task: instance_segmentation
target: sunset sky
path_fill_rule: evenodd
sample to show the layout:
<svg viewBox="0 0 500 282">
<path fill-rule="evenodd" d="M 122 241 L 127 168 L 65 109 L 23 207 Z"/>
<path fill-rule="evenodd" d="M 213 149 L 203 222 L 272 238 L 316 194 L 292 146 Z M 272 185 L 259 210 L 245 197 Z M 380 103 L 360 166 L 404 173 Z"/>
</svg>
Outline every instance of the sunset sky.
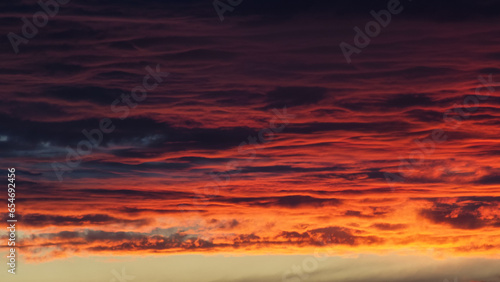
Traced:
<svg viewBox="0 0 500 282">
<path fill-rule="evenodd" d="M 245 0 L 224 13 L 222 22 L 212 1 L 110 0 L 67 1 L 31 39 L 19 44 L 17 55 L 7 34 L 23 35 L 23 16 L 33 23 L 33 14 L 43 10 L 35 0 L 0 3 L 1 43 L 0 163 L 3 170 L 1 246 L 1 281 L 102 282 L 142 281 L 155 282 L 304 281 L 369 282 L 491 282 L 500 281 L 500 52 L 500 1 L 444 1 L 402 0 L 386 26 L 347 61 L 340 46 L 343 41 L 355 48 L 356 26 L 363 30 L 374 19 L 370 12 L 388 9 L 388 1 Z M 19 254 L 16 276 L 7 272 L 7 168 L 16 168 L 17 250 Z M 145 94 L 135 90 L 149 88 Z"/>
</svg>

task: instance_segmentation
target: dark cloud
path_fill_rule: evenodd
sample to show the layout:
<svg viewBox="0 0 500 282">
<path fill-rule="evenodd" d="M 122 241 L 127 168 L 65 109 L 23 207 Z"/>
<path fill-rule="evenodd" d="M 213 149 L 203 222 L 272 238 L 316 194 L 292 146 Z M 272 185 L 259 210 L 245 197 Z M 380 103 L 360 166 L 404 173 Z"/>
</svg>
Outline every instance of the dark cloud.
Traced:
<svg viewBox="0 0 500 282">
<path fill-rule="evenodd" d="M 18 214 L 19 220 L 22 220 L 25 225 L 29 226 L 40 227 L 53 225 L 54 226 L 67 226 L 96 225 L 119 224 L 132 224 L 138 226 L 149 224 L 152 221 L 149 219 L 136 219 L 132 220 L 113 217 L 105 214 L 90 214 L 79 216 L 61 216 L 57 215 L 37 214 Z"/>
<path fill-rule="evenodd" d="M 477 184 L 488 185 L 500 184 L 500 174 L 496 173 L 494 174 L 486 175 L 477 180 Z"/>
<path fill-rule="evenodd" d="M 302 239 L 309 239 L 310 237 L 309 233 L 305 232 L 304 233 L 300 233 L 295 231 L 283 231 L 277 236 L 279 237 L 287 239 L 299 240 Z"/>
<path fill-rule="evenodd" d="M 229 221 L 218 222 L 217 228 L 224 229 L 232 229 L 241 224 L 240 223 L 238 220 L 234 219 L 233 219 Z"/>
<path fill-rule="evenodd" d="M 392 231 L 401 230 L 407 228 L 408 225 L 404 224 L 399 224 L 381 223 L 377 223 L 370 226 L 373 227 L 379 230 L 388 231 Z"/>
<path fill-rule="evenodd" d="M 191 199 L 195 197 L 194 193 L 179 191 L 152 191 L 150 190 L 146 191 L 142 190 L 120 189 L 113 190 L 107 189 L 87 189 L 75 190 L 77 189 L 69 190 L 69 189 L 65 191 L 73 193 L 78 193 L 82 195 L 82 196 L 87 195 L 87 197 L 90 195 L 100 196 L 115 197 L 119 198 L 122 197 L 130 197 L 148 199 L 178 199 L 180 198 Z"/>
<path fill-rule="evenodd" d="M 478 229 L 489 226 L 497 226 L 500 222 L 500 218 L 488 219 L 484 218 L 479 208 L 485 205 L 480 202 L 471 202 L 473 203 L 457 204 L 448 204 L 436 203 L 433 208 L 420 210 L 420 215 L 434 223 L 441 224 L 446 224 L 458 229 L 469 229 L 471 230 Z"/>
<path fill-rule="evenodd" d="M 208 128 L 187 128 L 173 127 L 168 124 L 159 122 L 146 118 L 128 118 L 124 120 L 111 119 L 115 129 L 111 134 L 104 134 L 101 147 L 124 146 L 135 146 L 135 149 L 118 149 L 113 151 L 119 156 L 127 156 L 155 154 L 159 148 L 164 152 L 194 149 L 198 148 L 211 149 L 225 149 L 237 146 L 251 136 L 257 136 L 259 131 L 246 127 Z M 63 150 L 67 146 L 76 149 L 78 143 L 87 139 L 82 130 L 90 131 L 99 128 L 100 119 L 90 119 L 56 122 L 42 122 L 17 119 L 0 114 L 0 121 L 5 125 L 0 133 L 6 135 L 8 139 L 0 151 L 7 156 L 18 156 L 29 153 L 36 154 L 34 150 L 43 143 L 52 146 L 52 157 L 64 157 L 68 153 Z M 151 153 L 145 150 L 141 151 L 140 147 L 151 147 Z M 45 152 L 50 156 L 50 150 Z M 24 128 L 23 132 L 17 129 Z M 57 149 L 55 146 L 63 147 Z M 184 167 L 185 164 L 178 164 Z"/>
<path fill-rule="evenodd" d="M 337 102 L 338 105 L 352 111 L 370 111 L 381 112 L 385 111 L 390 110 L 400 111 L 401 109 L 412 108 L 428 107 L 433 106 L 439 105 L 438 101 L 434 101 L 428 94 L 418 93 L 412 94 L 402 94 L 392 95 L 387 98 L 374 100 L 369 98 L 365 101 L 352 101 L 353 99 L 344 100 Z M 441 120 L 443 114 L 441 112 Z M 414 110 L 417 111 L 424 111 L 422 110 Z"/>
<path fill-rule="evenodd" d="M 373 218 L 378 216 L 382 216 L 386 213 L 384 212 L 375 212 L 372 214 L 364 214 L 360 211 L 351 210 L 347 210 L 346 212 L 345 210 L 344 216 L 354 217 L 363 218 Z"/>
<path fill-rule="evenodd" d="M 231 18 L 237 17 L 258 16 L 268 19 L 282 18 L 287 19 L 295 15 L 302 15 L 310 13 L 328 12 L 337 17 L 344 17 L 363 16 L 372 9 L 377 10 L 387 7 L 387 0 L 356 0 L 347 2 L 325 1 L 315 0 L 311 1 L 299 0 L 276 0 L 270 1 L 256 0 L 251 2 L 243 1 L 234 12 Z M 214 17 L 212 2 L 208 3 L 199 0 L 177 1 L 146 0 L 148 1 L 131 0 L 121 1 L 111 0 L 99 1 L 92 0 L 79 5 L 69 5 L 65 8 L 96 16 L 101 15 L 106 15 L 110 12 L 106 7 L 115 7 L 121 5 L 122 9 L 117 9 L 116 15 L 125 16 L 130 9 L 138 10 L 144 13 L 148 11 L 166 10 L 164 14 L 175 15 L 191 15 L 197 17 Z M 430 2 L 402 2 L 406 8 L 404 12 L 409 16 L 421 18 L 429 18 L 441 21 L 460 21 L 482 17 L 493 17 L 500 14 L 500 7 L 497 2 L 485 0 L 475 1 L 458 1 L 451 3 L 447 0 L 441 0 Z M 27 3 L 18 3 L 9 5 L 1 5 L 6 12 L 33 12 L 32 6 Z"/>
<path fill-rule="evenodd" d="M 322 122 L 313 123 L 295 124 L 287 127 L 287 132 L 306 134 L 310 134 L 325 131 L 341 131 L 364 132 L 404 132 L 411 129 L 413 125 L 409 123 L 401 121 L 395 121 L 393 122 L 371 122 L 362 123 L 354 122 L 350 122 L 320 123 Z"/>
<path fill-rule="evenodd" d="M 199 94 L 198 97 L 200 100 L 204 100 L 213 101 L 218 105 L 231 106 L 242 106 L 250 104 L 260 103 L 263 99 L 264 95 L 247 91 L 239 90 L 234 90 L 230 91 L 209 91 Z"/>
<path fill-rule="evenodd" d="M 262 238 L 254 234 L 241 234 L 234 238 L 234 246 L 236 247 L 241 244 L 245 244 L 258 243 L 260 240 Z"/>
<path fill-rule="evenodd" d="M 278 238 L 286 239 L 290 242 L 301 243 L 308 243 L 308 244 L 321 246 L 326 245 L 347 245 L 370 244 L 383 242 L 380 238 L 373 236 L 363 236 L 355 235 L 356 231 L 348 228 L 333 226 L 314 229 L 301 233 L 284 231 L 279 234 Z"/>
<path fill-rule="evenodd" d="M 188 213 L 203 213 L 207 211 L 205 210 L 188 210 L 179 208 L 177 209 L 152 209 L 142 208 L 128 207 L 125 207 L 117 209 L 118 212 L 133 215 L 144 213 L 150 213 L 167 214 Z"/>
<path fill-rule="evenodd" d="M 415 110 L 410 110 L 405 112 L 405 116 L 406 115 L 411 118 L 421 122 L 428 123 L 435 123 L 442 122 L 444 118 L 444 113 L 442 112 L 430 110 L 414 109 Z"/>
<path fill-rule="evenodd" d="M 326 97 L 327 93 L 327 89 L 318 87 L 281 87 L 267 93 L 266 105 L 265 110 L 275 108 L 281 109 L 286 106 L 287 107 L 300 106 L 312 104 L 317 103 Z"/>
<path fill-rule="evenodd" d="M 258 198 L 254 197 L 238 198 L 230 198 L 219 200 L 223 202 L 228 202 L 238 204 L 245 204 L 250 206 L 273 207 L 297 208 L 303 206 L 313 206 L 317 207 L 334 205 L 338 205 L 342 202 L 338 199 L 332 198 L 317 198 L 309 196 L 297 195 L 290 195 L 292 196 L 272 197 L 264 197 Z"/>
<path fill-rule="evenodd" d="M 335 171 L 342 170 L 342 167 L 322 167 L 318 168 L 298 167 L 289 166 L 283 165 L 277 166 L 267 166 L 259 167 L 255 166 L 251 167 L 242 167 L 237 169 L 238 173 L 250 173 L 248 174 L 257 173 L 297 173 L 306 172 L 331 171 Z M 237 171 L 230 171 L 227 173 L 232 173 Z"/>
<path fill-rule="evenodd" d="M 100 87 L 92 86 L 58 86 L 47 89 L 42 95 L 46 97 L 52 97 L 63 100 L 73 102 L 82 102 L 82 101 L 94 103 L 101 105 L 110 106 L 112 102 L 117 99 L 120 101 L 120 95 L 128 93 L 119 89 L 108 89 Z"/>
<path fill-rule="evenodd" d="M 402 94 L 394 97 L 390 97 L 389 99 L 385 101 L 384 106 L 391 107 L 399 108 L 403 108 L 415 106 L 429 106 L 434 105 L 434 101 L 427 95 L 423 94 Z"/>
</svg>

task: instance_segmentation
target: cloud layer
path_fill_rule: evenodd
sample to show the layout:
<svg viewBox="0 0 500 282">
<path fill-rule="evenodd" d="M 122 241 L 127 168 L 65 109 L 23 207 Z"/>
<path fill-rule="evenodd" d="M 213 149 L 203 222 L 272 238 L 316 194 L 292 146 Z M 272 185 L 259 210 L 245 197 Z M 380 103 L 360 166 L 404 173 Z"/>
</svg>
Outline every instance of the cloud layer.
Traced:
<svg viewBox="0 0 500 282">
<path fill-rule="evenodd" d="M 148 5 L 130 1 L 88 1 L 70 3 L 15 55 L 7 43 L 1 54 L 0 159 L 1 167 L 16 167 L 20 221 L 24 226 L 21 246 L 30 260 L 42 261 L 75 255 L 149 253 L 307 253 L 319 248 L 333 248 L 337 252 L 383 252 L 404 249 L 426 252 L 431 248 L 435 256 L 458 255 L 493 257 L 498 255 L 500 219 L 500 167 L 499 124 L 500 94 L 490 89 L 500 87 L 500 62 L 497 18 L 500 6 L 492 1 L 458 2 L 406 3 L 401 15 L 394 16 L 389 26 L 347 65 L 338 43 L 353 40 L 354 28 L 372 19 L 368 11 L 384 9 L 387 1 L 353 1 L 349 4 L 290 1 L 246 1 L 221 23 L 211 4 L 188 1 L 148 1 Z M 98 129 L 102 119 L 108 119 L 116 129 L 102 135 L 102 141 L 59 181 L 53 169 L 54 162 L 68 166 L 68 147 L 77 151 L 79 142 L 89 139 L 83 132 Z M 170 73 L 144 100 L 128 104 L 121 95 L 130 95 L 147 74 L 146 65 Z M 32 3 L 20 2 L 1 11 L 2 33 L 21 32 L 21 17 L 35 13 Z M 494 81 L 487 88 L 479 78 L 487 79 Z M 112 110 L 115 100 L 122 110 Z M 282 120 L 284 108 L 290 119 Z M 432 132 L 441 133 L 438 143 Z"/>
</svg>

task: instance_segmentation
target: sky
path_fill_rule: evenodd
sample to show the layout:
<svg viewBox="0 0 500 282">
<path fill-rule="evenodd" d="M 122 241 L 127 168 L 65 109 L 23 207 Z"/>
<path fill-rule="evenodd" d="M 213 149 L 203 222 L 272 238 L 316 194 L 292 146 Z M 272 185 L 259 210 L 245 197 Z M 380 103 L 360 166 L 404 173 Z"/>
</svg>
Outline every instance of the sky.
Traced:
<svg viewBox="0 0 500 282">
<path fill-rule="evenodd" d="M 327 281 L 350 282 L 379 281 L 500 282 L 500 134 L 500 50 L 499 1 L 466 1 L 299 1 L 199 1 L 73 0 L 45 6 L 31 0 L 0 4 L 0 61 L 0 163 L 5 175 L 1 198 L 6 210 L 0 216 L 7 227 L 7 167 L 16 169 L 17 269 L 15 276 L 7 272 L 8 232 L 1 228 L 2 281 L 138 281 L 240 281 Z M 29 25 L 46 9 L 53 14 L 34 31 Z M 375 24 L 374 15 L 384 19 L 383 25 Z"/>
</svg>

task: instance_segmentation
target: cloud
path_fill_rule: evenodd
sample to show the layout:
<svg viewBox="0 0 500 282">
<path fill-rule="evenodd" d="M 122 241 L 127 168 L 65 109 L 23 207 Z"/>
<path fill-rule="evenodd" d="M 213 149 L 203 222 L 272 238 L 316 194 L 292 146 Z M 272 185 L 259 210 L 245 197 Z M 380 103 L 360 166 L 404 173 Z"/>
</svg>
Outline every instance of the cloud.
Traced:
<svg viewBox="0 0 500 282">
<path fill-rule="evenodd" d="M 366 249 L 377 251 L 412 248 L 427 251 L 430 247 L 451 255 L 496 255 L 498 221 L 498 163 L 499 95 L 481 87 L 480 105 L 456 128 L 444 119 L 444 113 L 474 96 L 481 75 L 493 74 L 493 81 L 498 81 L 498 26 L 499 4 L 494 1 L 406 1 L 402 14 L 394 15 L 389 26 L 347 64 L 338 46 L 343 41 L 352 43 L 355 25 L 361 28 L 372 19 L 369 11 L 387 8 L 387 1 L 244 1 L 221 23 L 211 2 L 189 1 L 92 0 L 69 4 L 14 55 L 7 39 L 3 41 L 0 97 L 0 164 L 18 169 L 16 200 L 22 207 L 28 241 L 41 254 L 49 247 L 60 246 L 57 256 L 77 250 L 90 253 L 105 252 L 112 254 L 198 251 L 202 253 L 245 251 L 272 253 L 282 249 L 315 248 L 326 242 L 344 251 Z M 101 118 L 110 118 L 116 127 L 60 184 L 55 178 L 52 162 L 66 163 L 67 146 L 74 148 L 85 138 L 81 130 L 98 128 Z M 121 120 L 109 107 L 112 101 L 142 83 L 146 66 L 158 65 L 172 74 Z M 21 16 L 31 17 L 36 7 L 27 2 L 1 3 L 0 30 L 21 33 Z M 269 128 L 275 117 L 272 108 L 285 106 L 294 117 L 270 142 L 239 148 L 242 142 L 252 143 L 262 129 Z M 422 148 L 414 140 L 427 139 L 434 129 L 442 129 L 448 138 L 408 171 L 402 159 L 421 156 Z M 228 173 L 231 178 L 212 195 L 204 194 L 205 185 L 215 186 L 211 173 Z M 385 179 L 386 171 L 405 175 L 391 187 Z M 28 238 L 43 233 L 54 233 L 52 240 L 42 237 Z"/>
<path fill-rule="evenodd" d="M 216 200 L 215 201 L 235 203 L 236 204 L 244 204 L 249 206 L 272 207 L 297 208 L 303 206 L 312 206 L 316 207 L 327 206 L 333 206 L 338 205 L 342 202 L 338 199 L 334 198 L 317 198 L 309 196 L 295 195 L 289 195 L 291 196 L 271 197 L 247 197 L 243 198 L 235 197 Z"/>
<path fill-rule="evenodd" d="M 58 215 L 36 214 L 18 214 L 19 220 L 22 220 L 25 225 L 33 227 L 56 226 L 79 226 L 119 224 L 128 224 L 136 226 L 143 226 L 151 223 L 153 221 L 150 219 L 129 219 L 117 218 L 104 214 L 90 214 L 78 216 L 62 216 Z"/>
<path fill-rule="evenodd" d="M 420 215 L 434 223 L 439 224 L 447 224 L 458 229 L 467 229 L 472 230 L 479 229 L 490 226 L 498 226 L 500 222 L 500 218 L 497 215 L 491 218 L 485 217 L 483 214 L 485 204 L 480 202 L 465 203 L 453 204 L 437 203 L 430 209 L 423 209 L 420 211 Z"/>
<path fill-rule="evenodd" d="M 284 107 L 290 107 L 307 105 L 317 103 L 325 98 L 327 94 L 327 89 L 318 87 L 281 87 L 267 93 L 266 99 L 267 105 L 265 109 L 279 108 L 280 109 Z"/>
<path fill-rule="evenodd" d="M 401 230 L 406 228 L 409 226 L 406 224 L 399 224 L 381 223 L 377 223 L 370 226 L 373 227 L 379 230 L 388 231 L 392 231 Z"/>
</svg>

